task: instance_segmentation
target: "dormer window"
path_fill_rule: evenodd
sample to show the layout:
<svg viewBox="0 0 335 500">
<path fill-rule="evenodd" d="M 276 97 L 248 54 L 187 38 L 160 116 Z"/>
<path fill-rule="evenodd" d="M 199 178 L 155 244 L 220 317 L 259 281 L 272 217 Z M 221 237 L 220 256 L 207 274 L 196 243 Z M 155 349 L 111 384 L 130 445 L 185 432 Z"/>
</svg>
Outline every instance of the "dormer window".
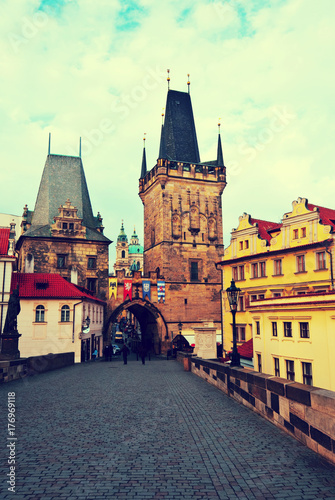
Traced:
<svg viewBox="0 0 335 500">
<path fill-rule="evenodd" d="M 35 284 L 37 290 L 46 290 L 48 287 L 48 283 L 46 282 L 36 282 L 36 286 Z"/>
</svg>

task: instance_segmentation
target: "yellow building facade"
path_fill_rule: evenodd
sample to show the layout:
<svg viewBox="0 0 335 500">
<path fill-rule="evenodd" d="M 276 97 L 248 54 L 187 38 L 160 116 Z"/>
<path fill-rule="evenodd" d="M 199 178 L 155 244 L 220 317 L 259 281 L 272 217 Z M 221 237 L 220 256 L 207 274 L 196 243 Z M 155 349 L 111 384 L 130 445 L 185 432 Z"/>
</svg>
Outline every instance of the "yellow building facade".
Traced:
<svg viewBox="0 0 335 500">
<path fill-rule="evenodd" d="M 230 245 L 226 248 L 223 261 L 217 264 L 222 273 L 222 332 L 224 351 L 230 351 L 232 346 L 232 318 L 225 290 L 230 286 L 232 279 L 241 290 L 236 318 L 238 345 L 253 337 L 254 351 L 254 366 L 256 370 L 294 380 L 300 382 L 335 390 L 335 370 L 333 374 L 330 361 L 335 352 L 335 345 L 333 341 L 335 334 L 334 251 L 335 210 L 310 204 L 307 199 L 300 198 L 292 203 L 292 210 L 284 215 L 280 224 L 254 218 L 244 213 L 239 219 L 239 225 L 232 233 Z"/>
</svg>

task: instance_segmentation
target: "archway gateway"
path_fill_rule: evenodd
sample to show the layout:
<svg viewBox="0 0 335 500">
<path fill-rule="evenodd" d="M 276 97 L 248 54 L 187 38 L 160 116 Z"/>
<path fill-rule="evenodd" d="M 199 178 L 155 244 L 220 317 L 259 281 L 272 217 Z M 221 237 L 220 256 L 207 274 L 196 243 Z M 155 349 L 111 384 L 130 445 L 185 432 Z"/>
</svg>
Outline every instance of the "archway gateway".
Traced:
<svg viewBox="0 0 335 500">
<path fill-rule="evenodd" d="M 124 311 L 130 311 L 137 319 L 140 325 L 142 337 L 142 343 L 146 349 L 154 351 L 157 355 L 161 353 L 162 341 L 168 334 L 168 330 L 166 322 L 159 309 L 147 300 L 137 298 L 130 301 L 129 299 L 121 304 L 112 312 L 107 321 L 105 331 L 109 332 L 111 326 L 117 319 L 120 314 Z"/>
</svg>

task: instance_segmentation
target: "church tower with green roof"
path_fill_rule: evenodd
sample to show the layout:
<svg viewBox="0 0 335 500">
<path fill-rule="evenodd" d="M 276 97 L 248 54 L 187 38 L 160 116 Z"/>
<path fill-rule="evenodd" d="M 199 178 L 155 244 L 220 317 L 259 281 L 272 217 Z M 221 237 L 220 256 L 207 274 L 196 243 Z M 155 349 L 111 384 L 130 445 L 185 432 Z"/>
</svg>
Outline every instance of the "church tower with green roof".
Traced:
<svg viewBox="0 0 335 500">
<path fill-rule="evenodd" d="M 128 242 L 128 238 L 125 232 L 124 224 L 122 220 L 120 231 L 117 239 L 116 250 L 116 260 L 114 266 L 114 272 L 124 270 L 125 272 L 125 276 L 130 275 L 131 271 L 130 268 L 134 269 L 134 265 L 136 266 L 136 270 L 139 270 L 143 268 L 143 246 L 140 245 L 138 236 L 136 232 L 135 228 L 130 240 L 130 245 Z"/>
</svg>

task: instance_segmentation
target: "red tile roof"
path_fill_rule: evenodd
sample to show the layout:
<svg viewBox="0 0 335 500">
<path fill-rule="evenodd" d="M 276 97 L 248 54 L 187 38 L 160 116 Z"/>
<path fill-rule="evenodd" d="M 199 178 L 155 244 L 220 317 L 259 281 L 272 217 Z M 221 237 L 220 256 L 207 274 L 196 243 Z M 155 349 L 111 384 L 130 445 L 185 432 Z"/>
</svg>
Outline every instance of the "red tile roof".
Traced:
<svg viewBox="0 0 335 500">
<path fill-rule="evenodd" d="M 275 230 L 279 230 L 282 226 L 282 224 L 258 219 L 255 219 L 250 217 L 250 221 L 251 225 L 256 223 L 258 227 L 260 237 L 270 242 L 270 241 L 272 237 L 270 233 Z"/>
<path fill-rule="evenodd" d="M 241 357 L 251 359 L 253 358 L 253 339 L 251 338 L 250 340 L 237 347 L 239 353 Z"/>
<path fill-rule="evenodd" d="M 20 298 L 57 298 L 90 299 L 102 303 L 104 302 L 89 293 L 90 292 L 67 281 L 58 274 L 40 273 L 13 273 L 12 276 L 11 290 L 14 290 L 19 284 L 19 294 Z"/>
<path fill-rule="evenodd" d="M 8 255 L 8 248 L 9 242 L 10 228 L 0 228 L 0 255 L 5 256 L 3 255 Z"/>
<path fill-rule="evenodd" d="M 307 209 L 312 211 L 316 208 L 318 210 L 320 217 L 321 223 L 325 225 L 331 225 L 334 230 L 335 230 L 335 210 L 315 205 L 308 203 L 307 205 Z"/>
</svg>

